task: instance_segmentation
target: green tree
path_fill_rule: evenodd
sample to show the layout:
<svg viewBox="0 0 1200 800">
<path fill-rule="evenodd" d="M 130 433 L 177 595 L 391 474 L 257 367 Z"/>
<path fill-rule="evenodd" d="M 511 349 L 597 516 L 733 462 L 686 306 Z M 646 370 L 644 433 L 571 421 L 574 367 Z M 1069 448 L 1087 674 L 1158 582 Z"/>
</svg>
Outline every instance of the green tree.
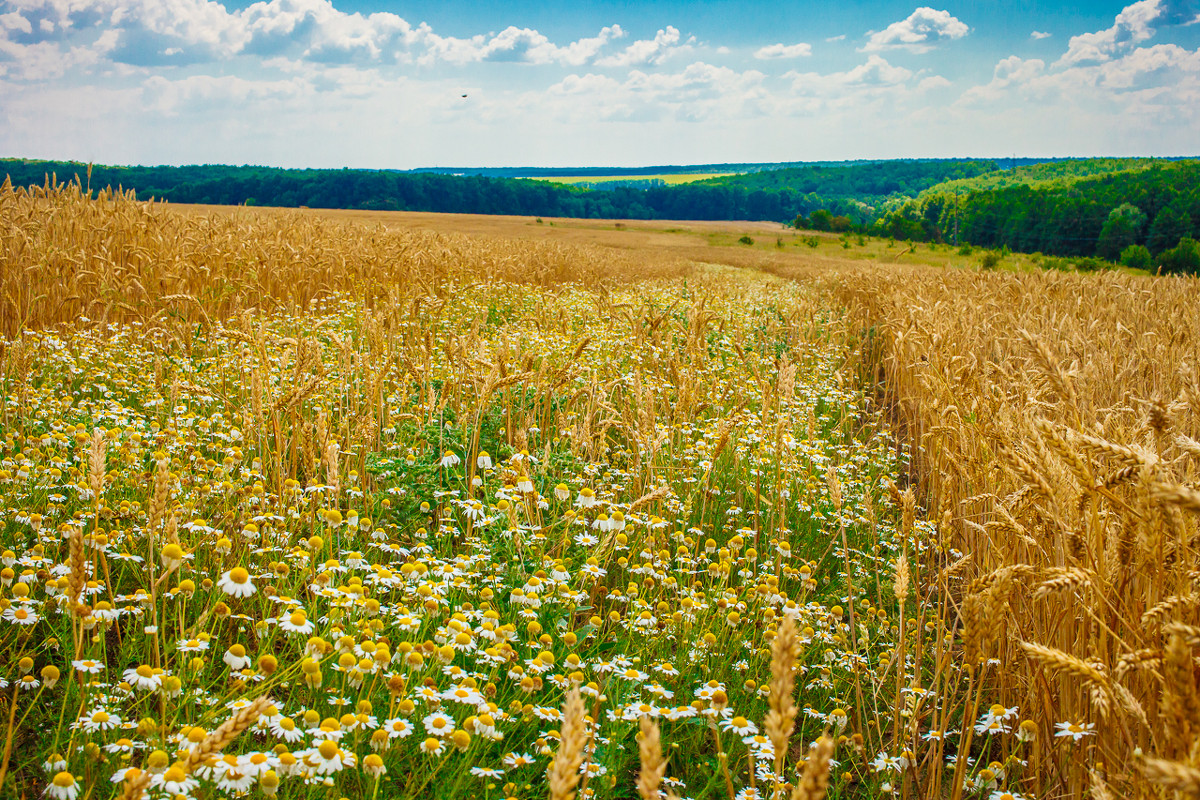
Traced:
<svg viewBox="0 0 1200 800">
<path fill-rule="evenodd" d="M 1165 207 L 1157 215 L 1151 225 L 1147 238 L 1148 249 L 1155 254 L 1161 253 L 1175 246 L 1181 239 L 1191 233 L 1191 221 L 1186 212 L 1173 204 Z"/>
<path fill-rule="evenodd" d="M 1160 254 L 1158 261 L 1164 273 L 1195 275 L 1200 274 L 1200 243 L 1190 237 L 1183 237 L 1175 247 Z"/>
<path fill-rule="evenodd" d="M 1150 269 L 1152 262 L 1152 257 L 1148 249 L 1142 245 L 1134 244 L 1123 249 L 1120 255 L 1120 263 L 1127 267 L 1138 269 Z"/>
<path fill-rule="evenodd" d="M 820 231 L 831 231 L 834 217 L 828 210 L 823 209 L 819 209 L 812 212 L 810 216 L 810 225 L 812 229 Z"/>
<path fill-rule="evenodd" d="M 1102 228 L 1098 239 L 1097 252 L 1101 257 L 1114 261 L 1118 259 L 1123 250 L 1138 241 L 1147 220 L 1146 215 L 1135 205 L 1125 203 L 1112 210 Z"/>
</svg>

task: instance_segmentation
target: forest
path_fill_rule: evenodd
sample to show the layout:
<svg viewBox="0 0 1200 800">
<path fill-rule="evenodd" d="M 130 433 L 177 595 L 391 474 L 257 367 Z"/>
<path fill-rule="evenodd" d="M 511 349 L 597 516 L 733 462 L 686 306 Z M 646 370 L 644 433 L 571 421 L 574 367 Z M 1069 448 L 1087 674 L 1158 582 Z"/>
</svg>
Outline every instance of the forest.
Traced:
<svg viewBox="0 0 1200 800">
<path fill-rule="evenodd" d="M 475 175 L 364 170 L 294 170 L 247 166 L 121 167 L 93 166 L 89 180 L 86 163 L 9 159 L 0 161 L 0 174 L 7 172 L 14 186 L 42 185 L 51 175 L 64 182 L 77 177 L 93 189 L 109 186 L 135 190 L 139 198 L 157 198 L 179 203 L 391 210 L 628 219 L 760 220 L 788 222 L 822 208 L 850 219 L 857 227 L 872 224 L 885 200 L 905 200 L 943 181 L 977 175 L 996 169 L 994 162 L 947 160 L 920 161 L 846 162 L 844 166 L 819 165 L 748 173 L 682 185 L 641 187 L 630 183 L 602 191 L 591 191 L 546 181 Z"/>
<path fill-rule="evenodd" d="M 1162 265 L 1167 272 L 1200 273 L 1200 258 L 1195 241 L 1200 235 L 1200 161 L 1155 162 L 1151 164 L 1138 163 L 1109 173 L 1076 175 L 1060 170 L 1049 176 L 1044 166 L 1017 169 L 1010 177 L 1011 184 L 966 191 L 952 184 L 935 187 L 884 215 L 874 226 L 875 232 L 906 240 L 945 242 L 1067 257 L 1096 258 L 1142 268 Z M 1079 172 L 1088 172 L 1089 162 L 1080 162 Z"/>
</svg>

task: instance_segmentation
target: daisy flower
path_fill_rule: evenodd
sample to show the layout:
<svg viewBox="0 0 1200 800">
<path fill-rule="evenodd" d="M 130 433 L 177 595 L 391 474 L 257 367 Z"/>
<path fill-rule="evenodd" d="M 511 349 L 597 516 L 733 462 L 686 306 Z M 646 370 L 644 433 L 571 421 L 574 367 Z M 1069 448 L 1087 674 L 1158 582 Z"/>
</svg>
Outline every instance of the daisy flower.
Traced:
<svg viewBox="0 0 1200 800">
<path fill-rule="evenodd" d="M 750 736 L 758 733 L 758 728 L 754 723 L 741 716 L 736 716 L 729 719 L 723 720 L 720 724 L 725 730 L 732 731 L 740 736 Z"/>
<path fill-rule="evenodd" d="M 1079 724 L 1066 721 L 1056 723 L 1057 732 L 1055 734 L 1056 737 L 1070 737 L 1077 742 L 1086 736 L 1095 735 L 1095 723 L 1089 723 Z"/>
<path fill-rule="evenodd" d="M 121 676 L 131 687 L 145 691 L 154 691 L 161 688 L 163 671 L 143 664 L 135 668 L 126 669 Z"/>
<path fill-rule="evenodd" d="M 510 769 L 516 769 L 536 763 L 531 755 L 511 752 L 503 757 L 502 761 L 504 765 Z"/>
<path fill-rule="evenodd" d="M 285 616 L 280 618 L 278 623 L 280 628 L 290 633 L 295 633 L 306 635 L 311 634 L 315 627 L 314 623 L 307 618 L 306 612 L 302 609 L 298 609 Z"/>
<path fill-rule="evenodd" d="M 446 747 L 443 741 L 437 738 L 429 737 L 422 741 L 420 748 L 422 752 L 430 755 L 439 756 L 445 752 Z"/>
<path fill-rule="evenodd" d="M 304 733 L 298 727 L 293 718 L 286 716 L 281 716 L 271 724 L 270 729 L 271 733 L 277 738 L 281 739 L 288 743 L 294 743 L 303 739 Z"/>
<path fill-rule="evenodd" d="M 72 773 L 65 771 L 60 771 L 54 777 L 44 793 L 54 800 L 75 800 L 79 792 L 79 785 Z"/>
<path fill-rule="evenodd" d="M 312 767 L 318 775 L 333 774 L 342 770 L 347 764 L 346 754 L 342 751 L 337 742 L 327 738 L 317 746 L 308 751 L 304 759 L 305 763 Z"/>
<path fill-rule="evenodd" d="M 121 725 L 121 721 L 119 717 L 110 713 L 103 709 L 97 709 L 85 718 L 81 718 L 78 723 L 84 730 L 90 733 L 112 729 Z"/>
<path fill-rule="evenodd" d="M 405 719 L 397 717 L 385 721 L 382 728 L 387 734 L 389 738 L 405 738 L 412 734 L 414 730 L 412 723 Z"/>
<path fill-rule="evenodd" d="M 31 609 L 24 606 L 11 606 L 3 611 L 3 618 L 7 621 L 14 624 L 26 626 L 36 624 L 40 618 L 37 613 Z"/>
<path fill-rule="evenodd" d="M 87 674 L 97 674 L 103 670 L 106 666 L 101 662 L 86 659 L 82 660 L 76 660 L 72 661 L 72 666 L 79 672 Z"/>
<path fill-rule="evenodd" d="M 435 736 L 442 737 L 449 735 L 455 728 L 455 721 L 447 714 L 440 712 L 436 712 L 424 717 L 423 724 L 428 733 Z"/>
<path fill-rule="evenodd" d="M 217 587 L 227 595 L 235 597 L 248 597 L 254 594 L 257 590 L 250 578 L 248 571 L 241 567 L 236 567 L 223 573 L 217 583 Z"/>
</svg>

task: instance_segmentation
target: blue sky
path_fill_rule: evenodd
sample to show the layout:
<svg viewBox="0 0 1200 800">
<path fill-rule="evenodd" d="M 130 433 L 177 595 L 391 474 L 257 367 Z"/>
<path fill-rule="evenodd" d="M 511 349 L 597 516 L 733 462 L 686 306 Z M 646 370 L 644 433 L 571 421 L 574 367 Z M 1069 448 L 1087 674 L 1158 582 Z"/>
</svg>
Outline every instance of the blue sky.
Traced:
<svg viewBox="0 0 1200 800">
<path fill-rule="evenodd" d="M 703 2 L 372 2 L 368 0 L 277 0 L 220 3 L 207 0 L 0 0 L 0 155 L 147 164 L 246 163 L 296 167 L 585 166 L 952 156 L 1200 155 L 1200 16 L 1190 0 L 1139 0 L 1135 3 L 949 2 L 926 6 L 902 2 L 762 3 L 752 0 Z"/>
</svg>

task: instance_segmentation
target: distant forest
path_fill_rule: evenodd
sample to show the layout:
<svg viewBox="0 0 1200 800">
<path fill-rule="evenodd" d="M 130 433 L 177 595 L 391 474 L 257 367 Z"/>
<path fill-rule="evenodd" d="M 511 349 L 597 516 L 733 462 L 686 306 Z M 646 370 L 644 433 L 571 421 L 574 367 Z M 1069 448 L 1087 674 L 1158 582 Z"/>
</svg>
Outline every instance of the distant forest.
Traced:
<svg viewBox="0 0 1200 800">
<path fill-rule="evenodd" d="M 134 189 L 140 199 L 156 198 L 180 203 L 386 210 L 626 219 L 769 220 L 787 223 L 822 208 L 847 217 L 857 226 L 870 225 L 885 200 L 907 198 L 946 180 L 966 178 L 997 169 L 992 161 L 893 161 L 831 166 L 810 166 L 751 173 L 674 186 L 623 186 L 600 192 L 539 180 L 418 172 L 355 170 L 291 170 L 248 166 L 122 167 L 94 166 L 89 185 L 94 189 L 110 186 Z M 41 185 L 52 175 L 65 182 L 77 176 L 86 183 L 87 165 L 75 162 L 11 160 L 0 160 L 0 174 L 7 172 L 15 186 Z"/>
<path fill-rule="evenodd" d="M 593 190 L 536 179 L 421 171 L 283 169 L 247 166 L 123 167 L 93 166 L 90 179 L 92 191 L 109 186 L 135 190 L 139 198 L 183 203 L 444 212 L 619 219 L 769 220 L 822 231 L 867 233 L 899 239 L 1013 250 L 1070 258 L 1099 258 L 1148 269 L 1160 264 L 1169 271 L 1200 272 L 1200 161 L 1153 159 L 1067 159 L 1045 162 L 1028 159 L 996 161 L 950 159 L 824 163 L 766 169 L 764 165 L 713 165 L 626 170 L 628 175 L 697 171 L 742 166 L 754 170 L 675 186 L 621 181 L 616 187 Z M 88 185 L 87 164 L 0 158 L 0 170 L 16 186 L 42 185 L 54 175 L 61 182 L 76 179 Z M 525 170 L 523 174 L 546 176 L 554 170 Z M 515 175 L 520 169 L 499 169 L 492 171 Z"/>
<path fill-rule="evenodd" d="M 1149 261 L 1165 262 L 1169 271 L 1200 272 L 1200 255 L 1192 257 L 1200 231 L 1200 160 L 1146 163 L 1142 162 L 1104 174 L 1090 174 L 1089 162 L 1080 163 L 1081 178 L 1059 168 L 1056 175 L 1044 166 L 1018 169 L 1008 177 L 1008 183 L 972 190 L 953 184 L 936 187 L 888 212 L 873 225 L 876 231 L 901 239 L 958 243 L 1069 257 L 1096 257 L 1112 261 L 1120 260 L 1132 266 L 1149 266 Z"/>
</svg>

